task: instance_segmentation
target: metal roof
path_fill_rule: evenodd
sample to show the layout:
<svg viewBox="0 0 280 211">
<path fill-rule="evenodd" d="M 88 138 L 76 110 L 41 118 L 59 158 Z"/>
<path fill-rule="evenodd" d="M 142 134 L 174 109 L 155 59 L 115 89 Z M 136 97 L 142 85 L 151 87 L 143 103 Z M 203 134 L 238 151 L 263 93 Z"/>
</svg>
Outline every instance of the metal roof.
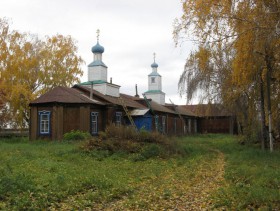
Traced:
<svg viewBox="0 0 280 211">
<path fill-rule="evenodd" d="M 104 51 L 104 47 L 100 45 L 98 41 L 97 40 L 97 44 L 96 45 L 92 47 L 91 51 L 93 52 L 91 53 L 103 53 Z"/>
<path fill-rule="evenodd" d="M 131 111 L 130 115 L 133 116 L 143 116 L 150 110 L 148 109 L 135 109 Z"/>
<path fill-rule="evenodd" d="M 160 90 L 149 90 L 144 93 L 148 94 L 150 93 L 151 94 L 166 94 Z"/>
<path fill-rule="evenodd" d="M 91 99 L 82 92 L 78 90 L 71 88 L 64 87 L 60 86 L 58 86 L 51 90 L 30 103 L 30 105 L 38 104 L 51 103 L 61 103 L 84 104 L 94 104 L 105 105 L 105 104 L 95 99 Z"/>
<path fill-rule="evenodd" d="M 187 110 L 185 111 L 190 111 L 196 115 L 202 117 L 213 117 L 232 116 L 233 114 L 228 111 L 220 104 L 199 104 L 195 105 L 186 105 L 178 106 L 182 109 Z"/>
<path fill-rule="evenodd" d="M 93 89 L 92 91 L 93 95 L 93 98 L 97 98 L 99 101 L 99 99 L 104 102 L 107 103 L 109 103 L 117 105 L 122 105 L 118 97 L 108 96 L 110 95 L 105 95 Z M 132 96 L 127 95 L 123 94 L 120 94 L 120 97 L 122 97 L 127 107 L 144 109 L 147 108 L 143 105 L 137 102 L 133 99 L 132 100 Z M 76 85 L 72 88 L 82 91 L 88 95 L 89 95 L 90 91 L 90 88 L 85 86 L 77 85 Z"/>
<path fill-rule="evenodd" d="M 78 84 L 81 85 L 89 85 L 94 84 L 92 85 L 96 84 L 100 84 L 107 83 L 106 81 L 102 80 L 97 80 L 93 81 L 89 81 Z"/>
<path fill-rule="evenodd" d="M 158 64 L 154 62 L 154 63 L 151 64 L 152 69 L 153 68 L 157 68 L 158 66 Z"/>
</svg>

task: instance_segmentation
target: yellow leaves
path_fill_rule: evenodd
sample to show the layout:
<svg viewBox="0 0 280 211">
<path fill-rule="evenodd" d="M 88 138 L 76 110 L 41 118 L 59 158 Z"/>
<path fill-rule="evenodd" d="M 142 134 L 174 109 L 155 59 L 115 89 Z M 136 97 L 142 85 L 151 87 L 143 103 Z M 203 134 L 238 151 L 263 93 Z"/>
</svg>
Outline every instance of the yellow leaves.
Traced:
<svg viewBox="0 0 280 211">
<path fill-rule="evenodd" d="M 83 72 L 81 70 L 79 66 L 84 62 L 80 57 L 76 56 L 77 46 L 76 48 L 75 43 L 70 36 L 64 37 L 61 35 L 57 35 L 52 37 L 48 37 L 42 52 L 43 58 L 43 66 L 44 74 L 48 74 L 49 77 L 47 81 L 47 85 L 55 84 L 56 85 L 69 86 L 80 81 L 78 76 L 81 76 Z"/>
<path fill-rule="evenodd" d="M 198 48 L 200 49 L 196 52 L 195 56 L 198 61 L 198 67 L 200 71 L 204 72 L 209 71 L 209 65 L 210 61 L 209 61 L 211 54 L 211 53 L 208 49 L 201 47 Z"/>
<path fill-rule="evenodd" d="M 2 83 L 0 84 L 0 88 L 6 94 L 5 100 L 10 106 L 10 111 L 16 118 L 21 115 L 25 117 L 25 123 L 27 123 L 28 113 L 29 111 L 28 104 L 37 97 L 52 88 L 59 85 L 66 86 L 70 86 L 79 81 L 79 76 L 83 75 L 80 66 L 83 62 L 80 56 L 77 55 L 77 49 L 75 41 L 69 36 L 57 35 L 50 37 L 46 37 L 45 40 L 41 40 L 35 35 L 25 33 L 21 33 L 17 31 L 9 31 L 9 23 L 6 21 L 0 18 L 0 70 Z"/>
</svg>

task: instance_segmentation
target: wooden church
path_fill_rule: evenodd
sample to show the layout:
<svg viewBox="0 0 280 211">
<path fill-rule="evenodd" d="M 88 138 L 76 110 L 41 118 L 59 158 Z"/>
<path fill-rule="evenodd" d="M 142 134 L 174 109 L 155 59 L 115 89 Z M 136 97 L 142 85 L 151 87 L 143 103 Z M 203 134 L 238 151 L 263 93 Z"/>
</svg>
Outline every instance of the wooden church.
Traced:
<svg viewBox="0 0 280 211">
<path fill-rule="evenodd" d="M 30 127 L 29 136 L 31 140 L 42 139 L 61 140 L 64 134 L 73 130 L 79 130 L 88 132 L 92 135 L 98 135 L 99 131 L 104 131 L 107 125 L 111 123 L 118 125 L 129 125 L 131 124 L 139 130 L 144 129 L 148 131 L 158 131 L 164 134 L 171 135 L 181 135 L 200 132 L 205 132 L 208 126 L 205 122 L 209 119 L 216 121 L 213 117 L 209 118 L 199 115 L 195 110 L 188 107 L 165 103 L 165 94 L 162 90 L 162 80 L 161 76 L 158 72 L 158 64 L 154 61 L 151 66 L 152 71 L 148 76 L 148 89 L 144 94 L 142 99 L 137 93 L 137 85 L 135 96 L 126 95 L 119 92 L 120 86 L 108 81 L 107 74 L 107 67 L 102 60 L 102 55 L 104 52 L 104 47 L 100 45 L 97 36 L 97 43 L 91 50 L 94 56 L 93 62 L 88 65 L 88 81 L 74 86 L 70 88 L 58 86 L 30 103 Z M 222 127 L 222 130 L 217 129 L 216 132 L 234 133 L 234 126 L 231 114 L 225 113 L 224 116 L 218 116 L 219 123 L 215 127 Z M 200 121 L 204 122 L 201 125 Z"/>
</svg>

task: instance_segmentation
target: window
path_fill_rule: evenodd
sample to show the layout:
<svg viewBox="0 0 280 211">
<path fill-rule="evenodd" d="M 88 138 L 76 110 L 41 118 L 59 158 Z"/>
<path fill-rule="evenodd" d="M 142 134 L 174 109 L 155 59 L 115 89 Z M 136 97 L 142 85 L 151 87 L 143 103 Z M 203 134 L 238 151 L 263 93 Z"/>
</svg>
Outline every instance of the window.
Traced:
<svg viewBox="0 0 280 211">
<path fill-rule="evenodd" d="M 39 133 L 43 135 L 49 135 L 50 133 L 50 116 L 51 112 L 49 111 L 40 111 L 39 114 Z"/>
<path fill-rule="evenodd" d="M 122 116 L 122 112 L 116 112 L 116 124 L 117 126 L 121 125 Z"/>
<path fill-rule="evenodd" d="M 98 112 L 91 112 L 91 134 L 94 135 L 98 134 Z"/>
<path fill-rule="evenodd" d="M 151 77 L 151 83 L 155 83 L 155 77 Z"/>
<path fill-rule="evenodd" d="M 165 128 L 166 120 L 166 116 L 162 116 L 162 132 L 165 133 Z"/>
</svg>

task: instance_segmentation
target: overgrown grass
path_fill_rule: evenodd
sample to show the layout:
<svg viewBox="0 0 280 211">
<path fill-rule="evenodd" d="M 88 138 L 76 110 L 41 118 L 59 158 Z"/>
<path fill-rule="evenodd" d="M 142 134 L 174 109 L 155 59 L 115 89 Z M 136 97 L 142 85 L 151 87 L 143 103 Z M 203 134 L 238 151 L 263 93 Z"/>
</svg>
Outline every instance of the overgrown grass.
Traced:
<svg viewBox="0 0 280 211">
<path fill-rule="evenodd" d="M 106 132 L 100 132 L 99 136 L 94 137 L 90 138 L 86 141 L 81 143 L 80 148 L 83 152 L 91 153 L 96 150 L 101 151 L 106 151 L 111 154 L 116 153 L 134 153 L 134 161 L 143 161 L 154 157 L 169 158 L 175 155 L 180 155 L 184 156 L 185 152 L 180 145 L 176 138 L 169 138 L 157 132 L 149 132 L 145 130 L 136 131 L 133 127 L 129 126 L 117 126 L 114 124 L 107 125 Z"/>
<path fill-rule="evenodd" d="M 232 141 L 222 141 L 210 143 L 223 152 L 226 156 L 226 169 L 225 173 L 226 185 L 220 189 L 216 196 L 216 207 L 224 206 L 229 207 L 232 209 L 244 209 L 279 210 L 280 208 L 280 152 L 278 151 L 271 153 L 268 151 L 263 151 L 253 146 L 241 146 Z"/>
<path fill-rule="evenodd" d="M 206 135 L 199 135 L 183 139 L 188 152 L 189 152 L 196 156 L 205 153 L 210 149 L 220 150 L 225 156 L 225 184 L 212 196 L 214 201 L 215 208 L 224 208 L 234 210 L 252 209 L 273 210 L 280 210 L 280 152 L 276 151 L 272 153 L 268 151 L 263 151 L 253 145 L 246 146 L 238 144 L 238 139 L 225 135 L 219 135 L 210 134 Z"/>
<path fill-rule="evenodd" d="M 68 141 L 77 141 L 86 140 L 90 138 L 91 136 L 88 132 L 84 132 L 79 130 L 72 130 L 69 132 L 64 134 L 63 136 L 63 140 Z"/>
<path fill-rule="evenodd" d="M 156 157 L 141 160 L 141 152 L 130 154 L 121 151 L 112 153 L 106 150 L 94 150 L 89 153 L 82 152 L 78 149 L 79 143 L 71 142 L 51 142 L 43 141 L 29 142 L 25 139 L 0 139 L 0 210 L 30 210 L 53 209 L 75 210 L 92 209 L 98 210 L 105 209 L 128 210 L 173 209 L 188 200 L 193 188 L 207 177 L 208 173 L 215 169 L 217 154 L 218 150 L 225 155 L 225 180 L 221 183 L 219 188 L 214 190 L 208 196 L 212 203 L 212 209 L 238 210 L 247 209 L 280 209 L 280 156 L 280 152 L 268 153 L 252 147 L 238 145 L 234 137 L 223 135 L 210 135 L 192 136 L 178 139 L 187 155 L 183 156 L 173 156 L 168 159 L 163 159 Z M 160 153 L 157 145 L 149 144 L 150 148 L 142 155 L 149 157 L 149 153 L 154 154 Z"/>
</svg>

